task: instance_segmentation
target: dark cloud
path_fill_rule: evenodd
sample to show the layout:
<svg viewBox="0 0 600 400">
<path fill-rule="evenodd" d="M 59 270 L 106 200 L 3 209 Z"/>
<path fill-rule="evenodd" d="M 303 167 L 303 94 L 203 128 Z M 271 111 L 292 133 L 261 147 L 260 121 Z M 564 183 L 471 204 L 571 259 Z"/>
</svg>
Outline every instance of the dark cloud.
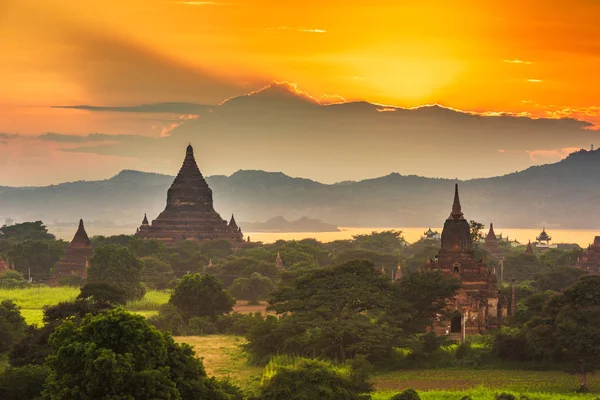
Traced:
<svg viewBox="0 0 600 400">
<path fill-rule="evenodd" d="M 16 139 L 19 135 L 15 133 L 15 134 L 6 133 L 0 132 L 0 138 L 5 139 L 5 140 Z"/>
</svg>

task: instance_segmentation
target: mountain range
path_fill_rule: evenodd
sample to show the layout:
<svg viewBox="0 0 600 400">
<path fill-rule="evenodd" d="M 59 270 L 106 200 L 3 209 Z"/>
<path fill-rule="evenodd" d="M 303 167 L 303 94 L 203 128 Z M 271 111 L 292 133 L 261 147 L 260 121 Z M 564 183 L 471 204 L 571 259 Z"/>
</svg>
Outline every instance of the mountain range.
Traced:
<svg viewBox="0 0 600 400">
<path fill-rule="evenodd" d="M 280 172 L 267 172 L 259 170 L 241 170 L 229 176 L 218 175 L 206 177 L 213 191 L 215 208 L 226 220 L 233 212 L 238 221 L 264 221 L 279 215 L 291 221 L 304 217 L 316 218 L 338 226 L 397 227 L 439 226 L 448 216 L 452 202 L 455 182 L 459 183 L 461 201 L 466 218 L 479 221 L 487 225 L 492 221 L 498 227 L 525 228 L 547 226 L 570 228 L 600 229 L 600 150 L 581 150 L 556 163 L 532 167 L 525 170 L 497 177 L 462 181 L 429 178 L 395 173 L 373 179 L 325 184 L 307 179 L 291 177 Z M 96 181 L 78 181 L 43 187 L 0 187 L 0 218 L 11 218 L 18 222 L 42 219 L 47 224 L 84 220 L 105 221 L 121 225 L 134 226 L 140 223 L 145 212 L 151 220 L 164 208 L 167 190 L 173 180 L 173 176 L 125 170 L 109 179 Z"/>
</svg>

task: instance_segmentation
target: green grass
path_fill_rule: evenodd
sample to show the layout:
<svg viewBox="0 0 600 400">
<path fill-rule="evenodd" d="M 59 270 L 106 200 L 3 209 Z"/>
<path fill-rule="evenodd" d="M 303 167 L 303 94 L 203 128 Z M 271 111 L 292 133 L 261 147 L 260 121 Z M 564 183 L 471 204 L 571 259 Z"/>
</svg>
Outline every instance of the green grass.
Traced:
<svg viewBox="0 0 600 400">
<path fill-rule="evenodd" d="M 74 300 L 79 293 L 79 289 L 71 287 L 59 287 L 35 286 L 30 288 L 18 289 L 0 289 L 0 301 L 7 299 L 14 301 L 20 308 L 20 312 L 28 324 L 42 324 L 43 312 L 44 305 L 55 305 L 61 302 L 70 301 Z M 170 294 L 166 291 L 159 291 L 151 290 L 146 293 L 143 299 L 138 301 L 128 302 L 125 308 L 131 311 L 146 317 L 156 315 L 160 306 L 168 301 Z"/>
<path fill-rule="evenodd" d="M 79 293 L 79 288 L 69 287 L 60 287 L 34 286 L 33 287 L 21 289 L 0 289 L 0 300 L 10 299 L 23 309 L 41 309 L 46 305 L 55 305 L 61 302 L 74 300 Z"/>
<path fill-rule="evenodd" d="M 141 300 L 135 301 L 131 301 L 126 304 L 126 309 L 133 311 L 157 311 L 161 305 L 166 304 L 170 297 L 170 291 L 163 291 L 149 290 Z"/>
<path fill-rule="evenodd" d="M 598 394 L 578 394 L 574 393 L 564 394 L 543 392 L 502 390 L 495 389 L 484 387 L 478 387 L 473 389 L 456 391 L 448 390 L 422 391 L 417 391 L 422 400 L 459 400 L 468 395 L 473 400 L 494 400 L 496 395 L 503 393 L 511 393 L 518 399 L 525 395 L 529 400 L 593 400 L 598 399 Z M 392 396 L 399 392 L 390 392 L 378 391 L 372 395 L 372 400 L 389 400 Z"/>
<path fill-rule="evenodd" d="M 390 372 L 376 375 L 374 379 L 374 383 L 378 390 L 386 392 L 400 392 L 405 389 L 410 388 L 419 391 L 466 391 L 481 387 L 498 391 L 510 391 L 520 393 L 532 392 L 569 394 L 574 392 L 579 386 L 578 376 L 572 375 L 559 371 L 494 370 L 488 369 L 483 370 L 469 369 L 445 369 L 435 370 L 407 370 Z M 591 391 L 596 393 L 595 399 L 600 391 L 600 376 L 590 375 L 588 379 L 588 385 Z"/>
<path fill-rule="evenodd" d="M 175 337 L 175 341 L 186 343 L 192 346 L 196 352 L 197 356 L 202 358 L 206 370 L 209 375 L 221 378 L 228 377 L 235 383 L 245 388 L 251 380 L 262 375 L 264 368 L 260 366 L 254 366 L 248 365 L 246 356 L 241 350 L 240 345 L 244 343 L 245 339 L 237 336 L 221 335 L 209 335 L 207 336 L 187 336 Z"/>
</svg>

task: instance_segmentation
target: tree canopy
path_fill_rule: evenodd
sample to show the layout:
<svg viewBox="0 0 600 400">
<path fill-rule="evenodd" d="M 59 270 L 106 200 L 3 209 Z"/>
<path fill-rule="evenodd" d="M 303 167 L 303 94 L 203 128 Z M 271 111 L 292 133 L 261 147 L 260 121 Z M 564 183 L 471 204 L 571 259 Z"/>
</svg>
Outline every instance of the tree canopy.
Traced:
<svg viewBox="0 0 600 400">
<path fill-rule="evenodd" d="M 169 303 L 176 307 L 182 317 L 186 320 L 193 317 L 215 317 L 231 311 L 236 300 L 225 289 L 222 283 L 214 275 L 188 274 L 179 281 L 172 294 Z"/>
<path fill-rule="evenodd" d="M 142 262 L 128 249 L 121 246 L 109 244 L 96 248 L 92 256 L 89 261 L 90 266 L 88 272 L 87 283 L 107 283 L 119 288 L 125 292 L 128 300 L 139 299 L 143 297 L 145 290 L 141 284 L 141 280 Z"/>
</svg>

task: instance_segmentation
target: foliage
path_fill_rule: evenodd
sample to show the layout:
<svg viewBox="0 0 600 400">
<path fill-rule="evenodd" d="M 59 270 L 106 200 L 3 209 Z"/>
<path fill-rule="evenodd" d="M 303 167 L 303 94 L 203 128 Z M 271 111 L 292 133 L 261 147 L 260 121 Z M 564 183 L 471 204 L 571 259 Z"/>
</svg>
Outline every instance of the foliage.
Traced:
<svg viewBox="0 0 600 400">
<path fill-rule="evenodd" d="M 587 390 L 587 375 L 600 366 L 600 343 L 598 339 L 600 335 L 600 276 L 584 276 L 581 280 L 562 293 L 551 297 L 547 300 L 540 316 L 535 316 L 526 325 L 526 332 L 528 340 L 537 351 L 543 354 L 552 354 L 564 348 L 565 355 L 573 364 L 581 379 L 580 390 Z"/>
<path fill-rule="evenodd" d="M 21 315 L 18 307 L 12 300 L 3 300 L 0 304 L 0 354 L 8 351 L 24 332 L 26 325 L 25 321 Z"/>
<path fill-rule="evenodd" d="M 279 271 L 273 262 L 266 262 L 247 257 L 231 257 L 213 269 L 206 272 L 212 273 L 227 287 L 231 286 L 236 278 L 250 278 L 252 274 L 256 273 L 274 280 L 279 276 Z"/>
<path fill-rule="evenodd" d="M 176 344 L 170 335 L 161 333 L 147 323 L 142 317 L 127 313 L 123 310 L 113 310 L 104 314 L 86 316 L 79 325 L 69 321 L 60 325 L 50 337 L 51 354 L 46 361 L 50 371 L 43 397 L 50 399 L 70 398 L 167 398 L 196 399 L 200 398 L 221 399 L 233 399 L 236 394 L 236 389 L 208 378 L 201 361 L 194 356 L 194 352 L 189 346 Z"/>
<path fill-rule="evenodd" d="M 470 220 L 469 222 L 471 239 L 475 242 L 479 242 L 480 240 L 484 239 L 484 237 L 483 230 L 484 232 L 485 225 L 474 220 Z"/>
<path fill-rule="evenodd" d="M 149 289 L 163 290 L 168 288 L 174 279 L 174 275 L 170 265 L 167 263 L 157 258 L 148 256 L 141 259 L 141 261 L 143 266 L 141 274 L 142 281 Z"/>
<path fill-rule="evenodd" d="M 83 286 L 77 298 L 80 299 L 87 299 L 91 298 L 96 302 L 103 304 L 124 305 L 127 301 L 127 293 L 120 287 L 107 283 L 88 283 Z"/>
<path fill-rule="evenodd" d="M 128 299 L 139 299 L 143 297 L 145 290 L 141 283 L 141 275 L 142 265 L 140 260 L 127 248 L 116 245 L 109 244 L 96 248 L 92 256 L 89 261 L 90 266 L 88 272 L 87 283 L 109 283 L 125 291 Z"/>
<path fill-rule="evenodd" d="M 323 400 L 365 400 L 371 398 L 368 394 L 372 389 L 367 382 L 358 378 L 349 367 L 338 367 L 325 361 L 306 359 L 300 359 L 285 363 L 277 363 L 275 359 L 266 367 L 260 387 L 258 398 L 262 400 L 274 400 L 283 398 L 293 400 L 311 400 L 317 398 Z"/>
<path fill-rule="evenodd" d="M 52 241 L 28 240 L 12 246 L 8 252 L 8 256 L 17 271 L 28 277 L 30 273 L 32 278 L 36 281 L 49 279 L 52 268 L 61 258 L 65 253 L 65 242 L 61 241 Z"/>
<path fill-rule="evenodd" d="M 175 335 L 183 335 L 187 330 L 186 323 L 175 306 L 171 304 L 166 304 L 160 307 L 158 315 L 149 318 L 148 322 L 163 332 L 169 332 Z"/>
<path fill-rule="evenodd" d="M 21 367 L 10 367 L 0 375 L 0 398 L 14 400 L 29 400 L 40 399 L 41 393 L 49 373 L 48 367 L 37 365 L 29 365 Z"/>
<path fill-rule="evenodd" d="M 539 273 L 534 276 L 533 286 L 540 291 L 547 291 L 549 290 L 559 292 L 574 284 L 576 282 L 582 277 L 587 274 L 587 272 L 578 268 L 566 267 L 560 267 L 544 273 Z"/>
<path fill-rule="evenodd" d="M 254 272 L 249 278 L 239 278 L 235 280 L 231 286 L 230 291 L 237 299 L 243 300 L 247 300 L 249 304 L 259 304 L 259 300 L 265 299 L 274 289 L 274 285 L 270 278 Z"/>
<path fill-rule="evenodd" d="M 400 253 L 402 248 L 407 244 L 402 234 L 402 231 L 390 230 L 379 232 L 374 231 L 368 235 L 357 235 L 353 236 L 353 243 L 356 248 L 359 248 L 373 251 L 381 253 Z"/>
<path fill-rule="evenodd" d="M 390 398 L 390 400 L 421 400 L 420 397 L 417 392 L 411 389 L 407 389 L 400 393 L 395 395 Z"/>
<path fill-rule="evenodd" d="M 236 300 L 227 292 L 220 281 L 212 275 L 188 274 L 181 279 L 176 286 L 168 303 L 174 305 L 185 320 L 194 317 L 215 317 L 231 311 Z"/>
<path fill-rule="evenodd" d="M 50 241 L 55 240 L 55 236 L 49 233 L 42 221 L 36 221 L 34 222 L 28 222 L 20 223 L 8 226 L 6 225 L 0 227 L 0 235 L 3 239 L 16 242 L 31 241 Z"/>
<path fill-rule="evenodd" d="M 79 288 L 84 284 L 85 280 L 81 276 L 77 275 L 67 275 L 65 276 L 60 276 L 57 281 L 60 286 L 68 286 L 72 287 Z"/>
<path fill-rule="evenodd" d="M 24 288 L 30 285 L 30 283 L 24 279 L 23 275 L 17 271 L 13 270 L 8 270 L 1 274 L 0 275 L 0 288 L 5 289 L 17 289 Z"/>
</svg>

